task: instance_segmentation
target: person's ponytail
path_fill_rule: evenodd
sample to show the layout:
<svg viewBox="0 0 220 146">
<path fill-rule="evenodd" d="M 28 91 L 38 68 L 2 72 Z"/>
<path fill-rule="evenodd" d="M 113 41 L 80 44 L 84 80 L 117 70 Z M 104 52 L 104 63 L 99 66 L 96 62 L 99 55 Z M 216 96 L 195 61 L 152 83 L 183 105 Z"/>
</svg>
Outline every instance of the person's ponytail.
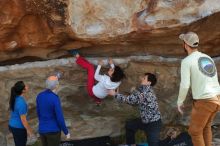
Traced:
<svg viewBox="0 0 220 146">
<path fill-rule="evenodd" d="M 9 106 L 10 110 L 14 111 L 14 106 L 16 94 L 14 89 L 14 85 L 11 89 L 11 93 L 9 102 Z"/>
<path fill-rule="evenodd" d="M 11 89 L 11 93 L 9 103 L 9 109 L 13 111 L 14 111 L 15 100 L 17 96 L 21 95 L 24 89 L 25 89 L 25 85 L 23 81 L 19 81 L 15 83 L 15 84 Z"/>
</svg>

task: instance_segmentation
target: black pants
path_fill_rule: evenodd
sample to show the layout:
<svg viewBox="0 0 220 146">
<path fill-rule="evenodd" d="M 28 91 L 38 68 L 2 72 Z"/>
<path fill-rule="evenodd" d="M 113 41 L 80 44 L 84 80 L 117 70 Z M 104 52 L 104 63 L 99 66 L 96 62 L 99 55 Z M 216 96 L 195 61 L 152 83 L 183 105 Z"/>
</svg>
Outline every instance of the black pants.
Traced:
<svg viewBox="0 0 220 146">
<path fill-rule="evenodd" d="M 9 127 L 10 132 L 14 135 L 13 136 L 15 144 L 15 146 L 26 146 L 27 138 L 27 133 L 26 129 L 19 128 L 15 128 L 10 126 Z"/>
<path fill-rule="evenodd" d="M 40 134 L 41 142 L 42 142 L 42 146 L 59 146 L 60 145 L 61 137 L 61 132 L 56 132 L 52 133 Z"/>
<path fill-rule="evenodd" d="M 159 136 L 162 124 L 161 120 L 156 121 L 151 123 L 145 124 L 142 122 L 140 118 L 138 119 L 136 119 L 126 122 L 126 143 L 129 144 L 135 144 L 135 134 L 137 131 L 138 130 L 144 130 L 147 135 L 147 141 L 149 145 L 150 146 L 159 146 Z"/>
</svg>

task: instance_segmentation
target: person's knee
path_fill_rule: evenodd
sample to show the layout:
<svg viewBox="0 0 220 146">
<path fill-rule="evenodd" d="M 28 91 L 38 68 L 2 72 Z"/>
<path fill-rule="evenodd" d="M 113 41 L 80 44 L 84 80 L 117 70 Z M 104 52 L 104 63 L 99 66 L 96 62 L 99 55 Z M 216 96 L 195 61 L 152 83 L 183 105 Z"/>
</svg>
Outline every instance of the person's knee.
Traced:
<svg viewBox="0 0 220 146">
<path fill-rule="evenodd" d="M 159 141 L 159 137 L 160 133 L 148 133 L 150 134 L 146 133 L 147 137 L 148 140 L 152 142 L 158 142 Z"/>
<path fill-rule="evenodd" d="M 94 67 L 91 63 L 90 65 L 89 63 L 88 68 L 90 71 L 94 71 Z"/>
<path fill-rule="evenodd" d="M 202 130 L 200 126 L 200 128 L 196 126 L 190 126 L 188 130 L 188 133 L 193 136 L 195 135 L 199 135 L 202 134 L 203 128 Z"/>
</svg>

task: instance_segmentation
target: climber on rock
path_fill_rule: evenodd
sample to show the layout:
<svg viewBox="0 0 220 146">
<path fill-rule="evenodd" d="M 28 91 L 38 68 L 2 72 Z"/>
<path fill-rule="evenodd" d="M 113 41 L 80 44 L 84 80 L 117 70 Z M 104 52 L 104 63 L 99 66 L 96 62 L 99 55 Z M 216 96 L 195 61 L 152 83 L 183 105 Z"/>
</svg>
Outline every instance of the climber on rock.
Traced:
<svg viewBox="0 0 220 146">
<path fill-rule="evenodd" d="M 108 62 L 110 65 L 107 75 L 101 75 L 100 72 L 102 65 L 104 64 L 102 60 L 99 60 L 98 65 L 96 71 L 94 70 L 94 66 L 79 54 L 79 51 L 76 49 L 75 49 L 67 51 L 71 54 L 76 57 L 76 63 L 82 67 L 83 68 L 87 70 L 87 89 L 89 96 L 93 98 L 97 105 L 100 105 L 103 98 L 104 99 L 108 94 L 108 90 L 111 89 L 117 89 L 121 83 L 122 79 L 126 77 L 125 76 L 124 72 L 119 66 L 115 66 L 112 59 L 109 59 Z M 95 80 L 99 82 L 96 84 L 95 85 Z"/>
</svg>

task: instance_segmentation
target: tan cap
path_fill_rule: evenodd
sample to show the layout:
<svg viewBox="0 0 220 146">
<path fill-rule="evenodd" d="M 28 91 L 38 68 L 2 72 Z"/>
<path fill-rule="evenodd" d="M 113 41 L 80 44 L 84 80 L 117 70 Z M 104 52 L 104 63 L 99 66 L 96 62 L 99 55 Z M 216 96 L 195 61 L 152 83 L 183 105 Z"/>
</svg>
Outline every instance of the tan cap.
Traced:
<svg viewBox="0 0 220 146">
<path fill-rule="evenodd" d="M 185 34 L 181 34 L 180 33 L 179 38 L 185 42 L 187 44 L 192 47 L 198 47 L 199 43 L 199 38 L 197 34 L 193 32 L 188 32 Z"/>
</svg>

